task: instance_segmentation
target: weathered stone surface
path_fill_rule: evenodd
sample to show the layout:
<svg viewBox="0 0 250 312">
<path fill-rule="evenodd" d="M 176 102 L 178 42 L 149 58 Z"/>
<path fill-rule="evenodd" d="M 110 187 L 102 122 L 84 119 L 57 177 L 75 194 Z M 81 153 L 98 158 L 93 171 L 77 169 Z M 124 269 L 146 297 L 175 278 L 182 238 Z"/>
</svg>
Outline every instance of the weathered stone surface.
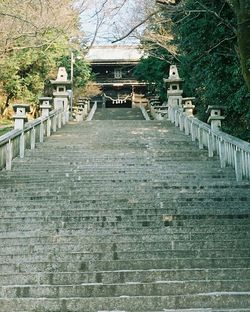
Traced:
<svg viewBox="0 0 250 312">
<path fill-rule="evenodd" d="M 67 125 L 35 150 L 27 151 L 25 160 L 15 159 L 12 172 L 0 172 L 0 196 L 1 200 L 0 215 L 0 312 L 92 312 L 240 312 L 250 312 L 250 203 L 248 182 L 236 183 L 233 171 L 229 168 L 221 170 L 219 160 L 207 158 L 207 151 L 202 151 L 187 137 L 165 121 L 143 121 L 137 110 L 98 110 L 93 121 Z"/>
</svg>

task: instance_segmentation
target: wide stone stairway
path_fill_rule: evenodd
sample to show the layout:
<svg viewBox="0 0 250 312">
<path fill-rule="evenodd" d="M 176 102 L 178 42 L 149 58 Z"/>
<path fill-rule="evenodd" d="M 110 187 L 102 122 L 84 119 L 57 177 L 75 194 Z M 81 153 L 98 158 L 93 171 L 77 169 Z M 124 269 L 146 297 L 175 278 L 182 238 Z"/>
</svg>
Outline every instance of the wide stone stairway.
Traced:
<svg viewBox="0 0 250 312">
<path fill-rule="evenodd" d="M 207 151 L 200 151 L 192 141 L 168 122 L 133 120 L 127 111 L 128 120 L 97 120 L 75 124 L 68 124 L 32 151 L 27 151 L 24 160 L 15 159 L 12 172 L 0 171 L 1 218 L 0 223 L 0 312 L 101 312 L 114 311 L 119 312 L 200 311 L 237 312 L 250 311 L 250 198 L 248 182 L 236 182 L 232 168 L 220 169 L 219 159 L 207 157 Z M 99 119 L 105 119 L 99 110 Z"/>
</svg>

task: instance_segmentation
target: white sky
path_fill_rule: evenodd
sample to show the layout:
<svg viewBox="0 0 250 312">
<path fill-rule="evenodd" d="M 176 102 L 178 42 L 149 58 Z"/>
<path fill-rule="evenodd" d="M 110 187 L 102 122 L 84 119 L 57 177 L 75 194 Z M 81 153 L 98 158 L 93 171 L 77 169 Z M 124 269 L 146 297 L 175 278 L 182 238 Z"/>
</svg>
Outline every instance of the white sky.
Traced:
<svg viewBox="0 0 250 312">
<path fill-rule="evenodd" d="M 144 2 L 140 0 L 86 0 L 86 8 L 82 14 L 81 18 L 81 22 L 82 28 L 85 33 L 90 43 L 93 39 L 97 24 L 101 22 L 101 26 L 99 30 L 96 38 L 95 43 L 111 43 L 115 39 L 121 36 L 131 29 L 139 20 L 143 18 L 144 14 Z M 131 37 L 125 41 L 119 42 L 124 43 L 138 42 L 138 39 L 133 38 L 133 36 L 129 36 Z"/>
</svg>

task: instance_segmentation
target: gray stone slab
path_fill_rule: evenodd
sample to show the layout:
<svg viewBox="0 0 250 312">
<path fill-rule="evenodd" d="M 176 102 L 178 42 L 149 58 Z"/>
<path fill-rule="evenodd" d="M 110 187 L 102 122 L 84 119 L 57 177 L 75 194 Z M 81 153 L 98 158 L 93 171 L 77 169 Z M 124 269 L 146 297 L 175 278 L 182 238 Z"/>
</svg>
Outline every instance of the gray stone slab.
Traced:
<svg viewBox="0 0 250 312">
<path fill-rule="evenodd" d="M 240 312 L 249 309 L 250 227 L 249 182 L 236 183 L 232 168 L 221 169 L 218 157 L 209 159 L 205 150 L 199 150 L 196 143 L 167 122 L 138 120 L 136 111 L 115 111 L 105 120 L 96 120 L 87 123 L 69 124 L 61 129 L 42 144 L 37 144 L 37 149 L 26 152 L 26 158 L 13 161 L 13 172 L 0 172 L 0 279 L 1 291 L 0 312 L 75 312 L 79 311 L 134 312 L 186 311 L 198 312 Z M 110 120 L 116 116 L 118 120 Z"/>
</svg>

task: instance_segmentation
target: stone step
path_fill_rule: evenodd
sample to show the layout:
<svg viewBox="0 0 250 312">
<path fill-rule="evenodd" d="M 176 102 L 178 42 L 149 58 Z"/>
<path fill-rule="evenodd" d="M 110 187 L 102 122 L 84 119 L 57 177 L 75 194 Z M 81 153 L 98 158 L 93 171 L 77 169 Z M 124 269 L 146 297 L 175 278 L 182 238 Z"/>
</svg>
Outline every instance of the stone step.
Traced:
<svg viewBox="0 0 250 312">
<path fill-rule="evenodd" d="M 173 190 L 165 190 L 161 193 L 158 193 L 162 199 L 168 198 L 170 201 L 175 200 L 187 200 L 193 201 L 197 200 L 210 201 L 244 201 L 249 201 L 249 190 L 242 189 L 239 195 L 239 190 L 233 191 L 221 191 L 217 190 L 218 194 L 213 190 L 200 190 L 190 194 L 190 190 L 183 190 L 179 191 Z M 38 191 L 27 194 L 23 194 L 19 192 L 12 192 L 12 197 L 10 201 L 16 198 L 31 200 L 37 199 L 41 199 L 45 197 L 49 199 L 53 199 L 57 198 L 61 200 L 69 198 L 75 198 L 84 201 L 86 197 L 90 198 L 94 198 L 96 195 L 96 188 L 90 188 L 90 185 L 88 188 L 70 189 L 70 195 L 66 196 L 65 189 L 61 188 L 51 192 L 47 191 L 41 192 Z M 148 195 L 146 188 L 147 188 L 146 184 L 142 184 L 136 187 L 132 187 L 133 185 L 129 187 L 123 192 L 124 187 L 123 187 L 118 184 L 115 191 L 115 193 L 111 186 L 109 188 L 103 187 L 102 189 L 98 189 L 98 198 L 103 199 L 101 198 L 110 197 L 110 201 L 131 194 L 139 194 L 138 198 L 143 197 L 146 199 L 154 199 L 157 195 L 154 193 L 159 190 L 159 188 L 151 187 L 152 193 Z M 2 195 L 3 200 L 9 201 L 7 195 Z"/>
<path fill-rule="evenodd" d="M 197 280 L 195 281 L 163 281 L 151 283 L 143 283 L 131 282 L 120 284 L 86 283 L 79 285 L 46 285 L 6 286 L 2 286 L 0 292 L 0 298 L 70 298 L 74 297 L 83 298 L 111 297 L 111 298 L 124 296 L 133 297 L 142 296 L 181 295 L 214 292 L 212 293 L 221 292 L 248 292 L 249 298 L 250 298 L 249 280 L 243 281 L 201 281 Z"/>
<path fill-rule="evenodd" d="M 44 202 L 46 196 L 33 196 L 32 199 L 16 198 L 4 203 L 0 211 L 1 216 L 13 215 L 18 217 L 26 213 L 34 214 L 38 211 L 38 216 L 68 216 L 70 210 L 66 207 L 72 204 L 72 213 L 81 216 L 108 216 L 113 215 L 112 210 L 114 208 L 114 215 L 134 216 L 138 215 L 170 215 L 177 216 L 180 220 L 182 215 L 190 219 L 195 217 L 203 219 L 208 218 L 220 218 L 221 215 L 225 214 L 225 219 L 229 218 L 236 219 L 241 217 L 247 219 L 249 203 L 243 196 L 240 200 L 225 200 L 225 198 L 218 197 L 208 200 L 201 198 L 171 199 L 167 200 L 156 195 L 154 199 L 154 204 L 150 205 L 150 200 L 145 198 L 141 200 L 137 197 L 131 194 L 131 197 L 112 198 L 108 202 L 108 196 L 98 198 L 90 197 L 85 199 L 77 198 L 68 198 L 60 199 L 60 197 L 55 197 L 50 199 L 47 205 Z M 42 205 L 39 210 L 39 203 Z"/>
<path fill-rule="evenodd" d="M 5 263 L 0 262 L 1 272 L 10 273 L 16 273 L 49 272 L 54 274 L 56 272 L 82 272 L 111 271 L 150 270 L 159 270 L 170 269 L 174 270 L 179 269 L 202 269 L 209 270 L 225 268 L 229 269 L 234 268 L 236 269 L 241 268 L 249 268 L 250 257 L 238 256 L 233 257 L 222 258 L 214 258 L 210 257 L 206 258 L 187 258 L 159 259 L 151 259 L 116 260 L 108 259 L 110 260 L 83 261 L 85 260 L 76 261 L 76 259 L 72 259 L 71 261 L 61 261 L 63 259 L 46 261 L 36 261 L 33 258 L 30 262 L 26 260 L 21 262 Z"/>
<path fill-rule="evenodd" d="M 121 169 L 116 172 L 106 171 L 100 170 L 93 173 L 89 173 L 83 170 L 69 171 L 63 174 L 51 171 L 47 174 L 44 172 L 35 176 L 30 175 L 24 176 L 20 174 L 18 178 L 14 177 L 9 179 L 7 184 L 1 186 L 2 190 L 1 194 L 4 195 L 4 191 L 8 190 L 13 193 L 20 192 L 25 186 L 26 181 L 30 187 L 30 191 L 38 192 L 37 186 L 41 184 L 41 188 L 40 192 L 46 191 L 50 187 L 53 192 L 55 187 L 59 189 L 68 185 L 72 188 L 72 191 L 78 192 L 82 189 L 91 190 L 93 186 L 101 186 L 105 189 L 109 190 L 113 184 L 117 184 L 118 189 L 125 185 L 130 189 L 134 189 L 135 193 L 145 184 L 152 189 L 164 191 L 190 191 L 194 192 L 206 190 L 216 191 L 217 189 L 227 193 L 231 188 L 233 193 L 238 189 L 247 191 L 250 188 L 245 184 L 235 185 L 234 176 L 229 177 L 214 173 L 208 173 L 198 177 L 203 180 L 201 184 L 199 179 L 195 178 L 195 172 L 187 172 L 179 174 L 172 172 L 168 172 L 168 174 L 159 173 L 159 180 L 152 179 L 153 172 L 142 175 L 142 172 L 123 172 L 127 169 Z M 16 181 L 20 183 L 20 188 L 13 187 L 11 183 Z M 175 181 L 178 175 L 178 179 L 183 179 L 182 185 L 178 185 Z M 189 183 L 188 176 L 195 179 L 192 184 Z M 228 179 L 226 184 L 222 183 L 223 178 Z M 163 179 L 168 180 L 168 183 L 164 183 Z M 131 183 L 131 185 L 126 185 L 127 181 Z M 46 183 L 49 177 L 50 183 Z M 58 183 L 55 185 L 55 180 Z"/>
<path fill-rule="evenodd" d="M 242 248 L 238 250 L 222 249 L 218 249 L 177 249 L 173 250 L 171 249 L 165 250 L 129 251 L 97 252 L 54 252 L 53 250 L 45 254 L 39 252 L 31 254 L 30 252 L 26 253 L 19 254 L 14 251 L 10 254 L 0 255 L 0 263 L 18 263 L 24 261 L 29 262 L 33 261 L 40 262 L 59 261 L 63 258 L 65 262 L 66 261 L 85 261 L 108 260 L 124 260 L 128 259 L 138 260 L 142 259 L 155 260 L 167 259 L 186 258 L 198 258 L 196 257 L 204 258 L 213 257 L 211 258 L 244 257 L 250 257 L 250 249 L 244 249 Z"/>
<path fill-rule="evenodd" d="M 154 234 L 162 235 L 166 237 L 170 234 L 179 235 L 177 234 L 190 235 L 192 234 L 197 235 L 202 235 L 202 233 L 209 234 L 219 234 L 223 235 L 225 233 L 245 233 L 249 232 L 249 225 L 218 225 L 215 227 L 209 226 L 199 226 L 201 227 L 188 226 L 184 227 L 180 226 L 172 227 L 174 226 L 164 226 L 152 228 L 150 227 L 129 227 L 120 229 L 116 228 L 95 228 L 95 235 L 102 236 L 109 235 L 111 236 L 119 234 L 124 236 L 127 235 L 143 235 Z M 9 237 L 27 237 L 48 235 L 55 236 L 69 234 L 69 233 L 81 235 L 89 235 L 93 234 L 93 228 L 83 228 L 80 224 L 78 228 L 76 224 L 74 228 L 65 228 L 65 224 L 61 224 L 58 228 L 51 224 L 51 228 L 36 228 L 34 229 L 22 228 L 19 230 L 15 228 L 8 231 Z M 0 230 L 0 237 L 6 237 L 6 230 Z"/>
<path fill-rule="evenodd" d="M 145 174 L 140 180 L 137 173 L 134 177 L 128 172 L 124 172 L 122 176 L 116 177 L 112 179 L 97 177 L 90 179 L 86 176 L 82 179 L 76 182 L 65 180 L 59 181 L 56 186 L 58 191 L 63 187 L 70 185 L 70 189 L 73 191 L 78 192 L 82 191 L 83 189 L 90 190 L 95 186 L 101 186 L 108 190 L 108 189 L 112 189 L 113 184 L 119 183 L 120 187 L 124 185 L 136 191 L 145 183 L 151 183 L 151 187 L 154 189 L 164 189 L 164 191 L 189 192 L 193 192 L 197 191 L 202 192 L 209 191 L 214 192 L 218 190 L 226 193 L 228 191 L 237 192 L 238 190 L 248 192 L 250 188 L 248 184 L 223 183 L 219 181 L 215 183 L 211 182 L 211 180 L 203 181 L 203 183 L 196 184 L 189 181 L 184 180 L 179 184 L 175 182 L 172 183 L 158 180 L 154 180 L 150 179 L 150 182 Z M 29 192 L 33 192 L 38 193 L 37 188 L 38 184 L 45 187 L 45 189 L 41 188 L 40 192 L 44 192 L 49 188 L 53 193 L 55 185 L 54 182 L 44 183 L 44 184 L 40 181 L 36 181 L 35 184 L 30 183 Z M 25 185 L 20 184 L 18 187 L 7 183 L 3 186 L 0 187 L 0 192 L 1 196 L 5 194 L 6 191 L 9 191 L 14 194 L 21 193 L 21 190 L 25 188 Z M 127 181 L 128 182 L 132 183 L 133 187 L 131 185 L 127 185 Z"/>
<path fill-rule="evenodd" d="M 158 161 L 154 158 L 148 158 L 146 162 L 143 159 L 144 155 L 137 159 L 131 159 L 129 163 L 124 160 L 115 158 L 110 155 L 109 160 L 103 159 L 95 160 L 93 157 L 91 160 L 85 159 L 76 159 L 73 155 L 60 164 L 61 157 L 52 161 L 44 159 L 42 160 L 36 158 L 36 163 L 33 158 L 25 158 L 26 164 L 23 160 L 15 159 L 14 162 L 16 172 L 22 173 L 21 177 L 14 176 L 13 173 L 8 174 L 9 178 L 21 179 L 30 176 L 37 177 L 39 172 L 45 177 L 44 166 L 46 166 L 49 174 L 54 174 L 57 176 L 65 176 L 66 173 L 85 173 L 96 178 L 96 172 L 102 172 L 108 176 L 117 175 L 120 171 L 123 173 L 129 173 L 133 175 L 140 172 L 140 169 L 145 169 L 145 174 L 147 175 L 151 174 L 155 171 L 158 171 L 161 177 L 174 175 L 174 169 L 177 169 L 176 174 L 179 176 L 184 176 L 189 173 L 194 174 L 198 172 L 202 176 L 212 176 L 216 174 L 222 177 L 233 177 L 233 172 L 229 167 L 224 170 L 219 168 L 219 162 L 212 163 L 209 159 L 204 165 L 204 160 L 193 160 L 192 163 L 187 161 L 177 161 L 169 160 L 168 162 Z M 38 171 L 32 175 L 31 167 L 27 164 L 34 166 L 39 160 Z M 168 169 L 166 172 L 162 172 L 163 168 Z M 112 167 L 112 161 L 117 163 Z M 107 166 L 103 165 L 107 161 Z M 21 167 L 16 165 L 21 163 Z M 177 183 L 178 180 L 172 181 Z M 71 162 L 73 158 L 75 162 Z M 82 154 L 82 151 L 78 152 Z M 130 155 L 126 156 L 130 158 Z M 152 174 L 150 178 L 153 178 Z M 191 166 L 192 164 L 196 167 Z M 22 168 L 27 170 L 22 170 Z"/>
<path fill-rule="evenodd" d="M 67 185 L 72 186 L 76 186 L 76 182 L 80 186 L 82 181 L 91 186 L 93 180 L 93 186 L 105 186 L 105 181 L 112 184 L 115 183 L 123 183 L 130 182 L 135 184 L 142 183 L 149 183 L 153 186 L 152 174 L 149 173 L 140 178 L 141 173 L 139 171 L 138 173 L 134 172 L 132 176 L 130 173 L 125 173 L 123 178 L 118 172 L 103 172 L 103 170 L 97 171 L 91 174 L 82 171 L 74 173 L 70 171 L 64 174 L 65 175 L 54 173 L 51 169 L 51 171 L 48 175 L 44 174 L 39 174 L 35 176 L 28 175 L 24 177 L 22 176 L 18 178 L 16 177 L 9 180 L 6 184 L 6 188 L 16 183 L 20 183 L 20 187 L 24 186 L 26 183 L 31 186 L 40 185 L 41 183 L 41 190 L 42 188 L 46 189 L 46 181 L 50 178 L 51 183 L 58 186 L 64 187 Z M 205 188 L 207 184 L 208 185 L 212 185 L 217 184 L 224 179 L 233 187 L 235 182 L 235 175 L 223 175 L 219 173 L 208 173 L 200 174 L 198 178 L 196 171 L 190 171 L 181 174 L 177 174 L 173 172 L 168 174 L 163 174 L 159 173 L 159 177 L 168 180 L 170 184 L 174 183 L 178 175 L 178 179 L 183 179 L 183 183 L 184 187 L 188 182 L 190 178 L 200 186 L 200 179 L 204 180 L 201 186 Z"/>
<path fill-rule="evenodd" d="M 48 217 L 42 220 L 18 219 L 16 222 L 15 219 L 5 220 L 0 220 L 0 231 L 10 231 L 15 230 L 19 231 L 26 230 L 34 230 L 38 228 L 43 228 L 43 230 L 55 230 L 63 228 L 70 230 L 77 230 L 81 229 L 92 230 L 90 229 L 122 230 L 125 235 L 127 230 L 131 230 L 138 231 L 142 228 L 158 229 L 164 227 L 178 228 L 181 227 L 187 227 L 208 228 L 221 230 L 221 227 L 227 227 L 227 229 L 237 227 L 242 228 L 243 232 L 246 226 L 249 230 L 250 221 L 247 219 L 239 220 L 241 219 L 223 220 L 198 220 L 164 221 L 161 217 L 157 220 L 148 220 L 148 219 L 137 221 L 123 219 L 119 217 L 113 221 L 108 221 L 90 222 L 82 220 L 82 218 L 78 217 L 73 220 L 68 219 Z"/>
<path fill-rule="evenodd" d="M 147 283 L 173 281 L 226 281 L 229 283 L 237 283 L 237 281 L 250 281 L 250 268 L 228 268 L 216 269 L 210 268 L 212 269 L 171 269 L 131 270 L 109 271 L 87 272 L 86 273 L 80 272 L 40 272 L 22 273 L 16 272 L 1 274 L 0 277 L 0 286 L 15 285 L 74 285 L 102 283 L 104 284 L 141 283 Z"/>
<path fill-rule="evenodd" d="M 221 169 L 218 157 L 209 159 L 206 150 L 200 151 L 195 143 L 168 122 L 118 121 L 106 120 L 65 126 L 36 149 L 27 151 L 24 160 L 16 159 L 13 163 L 13 171 L 0 173 L 1 222 L 0 237 L 2 243 L 0 249 L 0 282 L 2 286 L 0 312 L 74 312 L 81 311 L 152 312 L 168 310 L 205 310 L 236 310 L 249 309 L 250 298 L 249 197 L 249 182 L 236 183 L 232 168 Z"/>
<path fill-rule="evenodd" d="M 114 243 L 102 243 L 93 241 L 88 243 L 83 241 L 79 242 L 76 241 L 69 244 L 67 243 L 58 242 L 42 244 L 36 243 L 29 245 L 28 244 L 11 246 L 6 247 L 2 246 L 0 252 L 0 256 L 13 254 L 14 255 L 19 255 L 31 253 L 33 254 L 46 252 L 53 253 L 58 253 L 63 252 L 67 253 L 72 252 L 100 252 L 104 253 L 113 251 L 120 252 L 128 252 L 136 250 L 136 252 L 173 250 L 210 250 L 217 249 L 230 250 L 234 249 L 240 251 L 242 249 L 246 249 L 250 247 L 250 243 L 249 239 L 228 240 L 222 239 L 223 240 L 214 241 L 198 240 L 200 241 L 177 240 L 146 242 L 148 241 L 140 242 L 128 242 L 124 243 L 117 241 Z"/>
<path fill-rule="evenodd" d="M 110 191 L 115 183 L 116 184 L 118 193 L 122 187 L 127 186 L 128 189 L 136 193 L 140 190 L 143 192 L 142 186 L 146 185 L 149 187 L 148 183 L 150 183 L 150 187 L 154 190 L 161 190 L 165 192 L 193 192 L 195 195 L 197 191 L 201 193 L 210 192 L 221 191 L 226 194 L 231 190 L 233 194 L 240 190 L 246 193 L 249 191 L 249 187 L 243 184 L 241 185 L 236 185 L 232 183 L 226 184 L 220 184 L 217 182 L 212 182 L 211 179 L 195 185 L 188 183 L 188 177 L 182 175 L 183 181 L 182 185 L 179 185 L 173 182 L 170 175 L 167 177 L 170 179 L 167 184 L 162 181 L 154 181 L 150 176 L 150 174 L 142 176 L 141 173 L 133 173 L 134 176 L 127 172 L 122 174 L 109 173 L 109 177 L 107 173 L 99 172 L 96 173 L 97 176 L 91 176 L 85 172 L 78 172 L 74 173 L 69 173 L 62 176 L 57 176 L 65 179 L 61 181 L 56 185 L 56 191 L 57 191 L 66 186 L 70 186 L 70 190 L 77 194 L 86 191 L 91 191 L 93 186 L 99 187 L 102 186 L 101 191 Z M 33 180 L 34 184 L 29 181 L 31 193 L 45 192 L 50 187 L 51 191 L 54 192 L 55 183 L 52 181 L 47 185 L 45 179 L 49 177 L 40 175 L 37 181 Z M 20 184 L 20 188 L 13 187 L 10 183 L 1 187 L 0 192 L 2 197 L 7 189 L 14 194 L 21 193 L 22 188 L 25 188 L 25 185 Z M 36 189 L 39 184 L 41 186 L 41 190 Z M 132 184 L 127 185 L 128 181 Z M 55 176 L 53 173 L 53 179 Z"/>
<path fill-rule="evenodd" d="M 39 210 L 39 206 L 32 206 L 26 207 L 18 206 L 14 209 L 5 208 L 4 211 L 0 211 L 1 218 L 6 220 L 10 219 L 27 219 L 42 220 L 42 218 L 60 218 L 65 221 L 68 218 L 78 218 L 87 220 L 100 221 L 114 220 L 132 220 L 136 221 L 143 220 L 157 220 L 170 221 L 199 220 L 203 221 L 210 220 L 249 220 L 249 211 L 247 204 L 243 205 L 238 209 L 235 206 L 231 207 L 227 207 L 223 210 L 224 216 L 222 213 L 222 207 L 217 208 L 212 206 L 199 209 L 200 206 L 193 206 L 188 204 L 180 209 L 177 207 L 172 207 L 170 210 L 168 207 L 162 208 L 164 203 L 159 203 L 158 206 L 150 207 L 146 204 L 141 207 L 130 205 L 120 204 L 124 207 L 115 207 L 113 213 L 112 212 L 113 205 L 106 206 L 105 204 L 92 205 L 90 204 L 84 209 L 77 209 L 76 205 L 73 210 L 60 209 L 58 205 L 55 208 L 51 205 L 44 207 Z M 101 208 L 97 206 L 104 206 Z M 78 204 L 79 207 L 82 206 Z"/>
<path fill-rule="evenodd" d="M 59 214 L 51 212 L 50 213 L 46 212 L 41 216 L 33 214 L 32 216 L 26 215 L 14 215 L 11 217 L 9 217 L 2 215 L 2 222 L 4 223 L 11 222 L 15 223 L 24 222 L 22 223 L 28 222 L 32 223 L 48 221 L 54 222 L 58 221 L 67 222 L 74 222 L 76 221 L 89 223 L 90 221 L 94 224 L 100 222 L 119 222 L 123 221 L 125 223 L 129 222 L 129 224 L 138 221 L 151 221 L 155 223 L 165 221 L 171 222 L 174 227 L 180 221 L 185 225 L 194 224 L 195 226 L 198 221 L 201 226 L 212 222 L 214 226 L 222 224 L 236 224 L 240 220 L 242 225 L 249 223 L 250 219 L 250 213 L 240 214 L 224 214 L 226 215 L 218 214 L 190 214 L 170 214 L 162 213 L 162 211 L 159 213 L 148 211 L 147 212 L 143 211 L 139 214 L 132 214 L 137 211 L 131 210 L 131 215 L 128 210 L 125 214 L 118 211 L 111 216 L 111 213 L 104 215 L 93 215 L 93 211 L 91 215 L 85 215 L 85 211 L 81 211 L 79 215 L 79 210 L 76 216 L 75 211 L 69 212 L 65 214 Z"/>
<path fill-rule="evenodd" d="M 116 119 L 123 120 L 144 120 L 144 118 L 140 109 L 138 108 L 132 108 L 134 109 L 128 108 L 119 107 L 115 108 L 97 108 L 93 118 L 95 120 L 114 120 L 112 119 L 118 120 Z"/>
<path fill-rule="evenodd" d="M 161 234 L 127 234 L 126 236 L 121 234 L 92 235 L 80 234 L 64 235 L 53 233 L 47 236 L 43 235 L 37 236 L 32 235 L 24 237 L 22 237 L 22 233 L 16 233 L 16 235 L 12 237 L 7 235 L 1 237 L 1 252 L 4 247 L 22 247 L 31 245 L 35 245 L 37 246 L 47 244 L 82 244 L 86 245 L 91 244 L 99 244 L 110 245 L 114 243 L 120 244 L 147 243 L 160 242 L 165 243 L 174 242 L 178 244 L 180 242 L 184 244 L 192 242 L 196 244 L 212 243 L 224 240 L 230 243 L 244 241 L 248 242 L 250 237 L 250 231 L 245 232 L 219 233 L 186 233 L 171 233 L 163 235 Z"/>
<path fill-rule="evenodd" d="M 211 292 L 209 293 L 200 293 L 192 295 L 154 296 L 115 297 L 111 298 L 104 297 L 88 298 L 55 298 L 51 299 L 47 298 L 36 298 L 8 299 L 6 298 L 0 299 L 0 303 L 2 312 L 38 311 L 45 312 L 82 312 L 83 310 L 87 312 L 105 311 L 109 310 L 118 311 L 136 311 L 149 310 L 153 311 L 161 309 L 182 309 L 207 308 L 234 309 L 248 308 L 250 305 L 250 293 L 246 292 Z"/>
<path fill-rule="evenodd" d="M 150 212 L 150 209 L 165 208 L 165 214 L 169 210 L 185 211 L 184 214 L 188 213 L 187 208 L 195 209 L 197 213 L 198 208 L 203 214 L 209 209 L 214 209 L 218 214 L 227 213 L 227 209 L 232 209 L 233 207 L 236 213 L 238 207 L 239 215 L 241 212 L 241 207 L 243 208 L 248 207 L 249 203 L 244 196 L 240 198 L 242 200 L 227 197 L 215 196 L 208 198 L 204 197 L 190 198 L 163 198 L 160 193 L 155 193 L 155 196 L 150 198 L 140 198 L 133 194 L 122 197 L 113 198 L 111 197 L 109 201 L 109 196 L 101 197 L 87 196 L 84 198 L 70 198 L 70 197 L 61 199 L 60 196 L 51 198 L 47 204 L 43 203 L 47 196 L 32 196 L 30 199 L 19 197 L 6 200 L 2 207 L 1 211 L 12 210 L 17 211 L 23 207 L 29 210 L 40 205 L 42 210 L 48 210 L 60 208 L 60 210 L 65 210 L 68 205 L 72 205 L 74 210 L 79 208 L 86 209 L 100 210 L 109 208 L 110 209 L 138 208 L 147 208 Z M 150 205 L 150 201 L 154 200 L 154 204 Z M 192 215 L 192 209 L 190 213 Z"/>
<path fill-rule="evenodd" d="M 240 219 L 249 219 L 249 211 L 248 207 L 241 207 L 240 211 L 234 207 L 230 210 L 227 206 L 227 211 L 224 211 L 224 215 L 221 214 L 221 209 L 215 212 L 215 208 L 210 209 L 206 207 L 206 211 L 202 211 L 197 208 L 187 206 L 182 212 L 174 209 L 170 210 L 156 208 L 152 207 L 151 209 L 143 208 L 114 209 L 112 213 L 112 208 L 106 209 L 85 209 L 77 209 L 67 210 L 53 209 L 49 211 L 45 208 L 39 210 L 38 208 L 32 209 L 32 207 L 21 209 L 21 206 L 14 210 L 6 210 L 0 213 L 3 220 L 22 219 L 38 220 L 44 218 L 61 218 L 62 221 L 66 221 L 67 218 L 83 218 L 87 221 L 93 220 L 94 222 L 99 221 L 115 221 L 123 219 L 132 220 L 153 220 L 161 218 L 164 221 L 170 220 L 168 221 L 197 220 L 212 220 L 221 219 L 225 220 Z"/>
</svg>

